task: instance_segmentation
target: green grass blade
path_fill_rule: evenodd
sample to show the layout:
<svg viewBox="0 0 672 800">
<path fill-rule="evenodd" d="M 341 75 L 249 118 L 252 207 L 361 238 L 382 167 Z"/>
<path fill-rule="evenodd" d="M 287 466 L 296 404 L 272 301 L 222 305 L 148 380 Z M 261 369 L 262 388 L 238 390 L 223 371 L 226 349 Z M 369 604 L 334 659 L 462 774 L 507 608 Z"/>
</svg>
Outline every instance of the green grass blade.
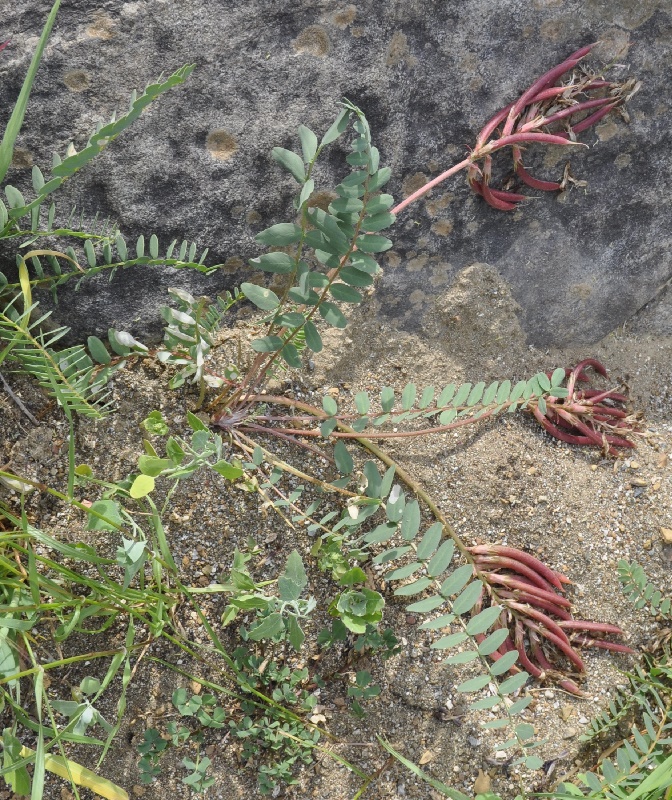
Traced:
<svg viewBox="0 0 672 800">
<path fill-rule="evenodd" d="M 56 17 L 61 0 L 55 1 L 41 35 L 19 95 L 7 125 L 0 147 L 0 182 L 4 179 L 12 159 L 14 144 L 22 125 L 29 97 L 41 59 L 45 47 Z"/>
</svg>

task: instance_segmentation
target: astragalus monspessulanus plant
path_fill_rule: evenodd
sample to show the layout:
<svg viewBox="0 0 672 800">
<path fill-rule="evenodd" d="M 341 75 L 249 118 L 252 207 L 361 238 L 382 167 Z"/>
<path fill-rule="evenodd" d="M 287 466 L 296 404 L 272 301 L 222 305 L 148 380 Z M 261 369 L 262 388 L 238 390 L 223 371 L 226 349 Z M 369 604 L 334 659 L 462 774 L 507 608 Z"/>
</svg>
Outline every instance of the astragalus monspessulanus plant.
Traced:
<svg viewBox="0 0 672 800">
<path fill-rule="evenodd" d="M 306 126 L 299 127 L 300 153 L 276 147 L 272 155 L 299 183 L 291 221 L 274 224 L 255 238 L 270 249 L 250 262 L 251 268 L 275 275 L 274 291 L 251 281 L 241 284 L 242 293 L 264 314 L 250 344 L 255 357 L 246 369 L 243 358 L 216 373 L 211 366 L 215 331 L 239 292 L 210 304 L 183 291 L 172 291 L 177 308 L 163 311 L 168 326 L 163 348 L 152 352 L 125 332 L 110 331 L 111 357 L 102 341 L 89 337 L 91 357 L 101 366 L 88 366 L 82 379 L 91 380 L 131 359 L 151 357 L 178 368 L 171 385 L 199 384 L 200 394 L 192 409 L 207 404 L 215 434 L 199 416 L 186 416 L 193 433 L 190 441 L 168 437 L 163 458 L 147 440 L 135 472 L 92 506 L 120 528 L 138 509 L 152 521 L 157 551 L 176 577 L 154 493 L 156 484 L 168 485 L 209 467 L 220 476 L 260 495 L 263 509 L 273 507 L 292 526 L 303 526 L 315 539 L 311 553 L 320 568 L 330 571 L 338 591 L 328 608 L 336 626 L 321 641 L 355 638 L 355 645 L 373 641 L 383 617 L 383 592 L 370 587 L 360 562 L 384 569 L 381 577 L 397 597 L 412 599 L 407 611 L 427 616 L 422 628 L 439 632 L 434 649 L 462 648 L 445 663 L 475 665 L 480 673 L 456 686 L 458 692 L 487 694 L 470 705 L 471 709 L 505 709 L 492 727 L 514 727 L 506 747 L 519 747 L 519 763 L 536 770 L 543 762 L 530 751 L 531 725 L 513 721 L 532 701 L 523 691 L 530 679 L 553 680 L 575 695 L 585 667 L 577 648 L 591 645 L 627 654 L 630 648 L 612 639 L 623 634 L 617 626 L 575 619 L 564 576 L 520 550 L 495 544 L 467 546 L 423 487 L 373 442 L 379 439 L 436 434 L 519 409 L 531 414 L 548 433 L 571 444 L 598 447 L 609 455 L 632 444 L 637 419 L 625 410 L 625 396 L 608 388 L 580 388 L 589 381 L 588 368 L 606 378 L 604 367 L 590 358 L 567 370 L 564 365 L 513 384 L 510 380 L 418 388 L 411 382 L 399 393 L 385 386 L 374 399 L 362 391 L 353 398 L 355 410 L 342 411 L 333 397 L 324 397 L 320 406 L 271 393 L 267 380 L 282 370 L 303 368 L 306 354 L 322 351 L 324 326 L 346 328 L 348 304 L 360 304 L 380 273 L 377 256 L 393 246 L 384 234 L 404 208 L 451 175 L 465 169 L 472 188 L 497 210 L 512 210 L 524 196 L 490 187 L 493 153 L 511 146 L 516 177 L 535 189 L 563 189 L 563 185 L 531 179 L 521 162 L 522 147 L 537 144 L 577 146 L 573 138 L 625 100 L 633 88 L 577 72 L 589 45 L 537 80 L 516 102 L 505 107 L 484 127 L 468 157 L 395 207 L 393 196 L 381 192 L 392 172 L 381 165 L 364 112 L 348 101 L 321 140 Z M 230 580 L 211 589 L 232 596 L 220 623 L 226 627 L 241 608 L 254 620 L 244 639 L 272 650 L 284 637 L 295 651 L 304 647 L 304 634 L 297 620 L 309 614 L 300 595 L 308 584 L 301 554 L 291 554 L 277 599 L 267 594 L 245 572 L 243 554 L 235 556 Z M 145 255 L 145 237 L 140 237 L 131 260 L 123 236 L 85 246 L 85 277 L 119 267 L 160 264 L 208 270 L 185 241 L 173 260 L 174 243 L 163 253 L 154 234 Z M 316 205 L 315 164 L 326 146 L 349 134 L 348 173 L 335 188 L 335 196 L 326 208 Z M 272 451 L 270 436 L 300 446 L 333 465 L 342 477 L 330 482 L 302 472 Z M 367 461 L 358 473 L 346 443 L 355 440 L 388 467 L 382 476 L 375 461 Z M 307 484 L 342 500 L 340 512 L 321 508 L 320 497 L 307 502 Z M 143 560 L 149 552 L 136 531 L 119 556 L 124 564 L 137 547 Z M 142 424 L 155 435 L 169 432 L 159 412 Z M 23 287 L 63 280 L 68 276 L 28 278 L 25 264 Z M 140 557 L 127 567 L 129 585 L 142 565 Z M 282 479 L 288 474 L 304 482 L 288 490 Z M 309 442 L 322 438 L 334 448 L 313 448 Z M 250 690 L 244 672 L 235 672 L 245 692 Z M 80 469 L 80 486 L 91 478 Z M 426 527 L 422 512 L 436 520 Z M 368 685 L 355 687 L 365 696 Z M 554 84 L 568 74 L 565 85 Z"/>
<path fill-rule="evenodd" d="M 497 210 L 513 210 L 524 196 L 490 188 L 492 153 L 512 147 L 515 176 L 534 189 L 561 190 L 565 185 L 533 179 L 522 166 L 521 147 L 538 143 L 577 147 L 576 136 L 622 104 L 637 87 L 633 82 L 617 84 L 578 70 L 579 62 L 592 50 L 589 44 L 538 79 L 514 102 L 507 105 L 485 125 L 468 157 L 395 206 L 391 195 L 379 193 L 390 176 L 389 168 L 381 168 L 364 113 L 349 101 L 320 143 L 314 133 L 302 125 L 299 131 L 303 155 L 277 147 L 272 155 L 302 186 L 294 202 L 296 221 L 276 224 L 257 235 L 256 240 L 275 249 L 250 261 L 251 266 L 281 276 L 285 282 L 281 295 L 256 284 L 244 283 L 241 290 L 264 314 L 265 334 L 251 342 L 258 356 L 242 380 L 231 381 L 210 405 L 213 422 L 244 452 L 254 445 L 250 438 L 262 433 L 297 443 L 326 438 L 335 443 L 334 462 L 344 476 L 353 473 L 353 463 L 344 442 L 357 440 L 390 466 L 391 462 L 372 441 L 442 433 L 499 414 L 521 409 L 532 415 L 550 435 L 570 444 L 597 447 L 613 457 L 619 449 L 632 447 L 638 419 L 624 409 L 625 395 L 608 388 L 579 388 L 578 383 L 589 381 L 587 368 L 606 378 L 606 369 L 595 359 L 585 359 L 573 368 L 560 367 L 513 385 L 510 381 L 417 388 L 410 382 L 398 398 L 391 387 L 383 387 L 377 399 L 361 391 L 354 399 L 357 412 L 342 413 L 333 397 L 324 397 L 321 407 L 264 392 L 266 378 L 283 363 L 295 369 L 302 365 L 301 350 L 317 353 L 324 347 L 317 323 L 343 328 L 348 323 L 341 304 L 359 304 L 380 269 L 375 257 L 393 246 L 380 232 L 393 225 L 398 213 L 449 176 L 466 168 L 470 186 Z M 440 511 L 415 480 L 394 463 L 396 474 L 425 502 L 441 525 L 428 531 L 416 545 L 396 546 L 374 556 L 374 563 L 391 565 L 415 549 L 416 559 L 386 573 L 387 580 L 405 582 L 397 591 L 402 597 L 437 592 L 409 606 L 414 612 L 431 612 L 445 604 L 450 608 L 432 627 L 447 627 L 469 613 L 480 621 L 442 640 L 445 648 L 492 630 L 487 646 L 480 641 L 473 658 L 486 655 L 495 661 L 495 672 L 482 674 L 480 686 L 486 685 L 488 675 L 527 670 L 511 684 L 519 687 L 530 676 L 558 679 L 567 691 L 582 694 L 573 677 L 586 669 L 575 647 L 595 646 L 620 652 L 632 652 L 628 647 L 605 637 L 622 635 L 617 626 L 574 619 L 562 580 L 540 562 L 531 570 L 527 555 L 510 547 L 505 554 L 489 544 L 482 550 L 466 547 Z M 348 510 L 336 531 L 347 527 L 351 535 L 338 534 L 339 542 L 358 547 L 388 544 L 400 531 L 402 540 L 413 542 L 420 529 L 411 519 L 414 507 L 409 501 L 405 518 L 403 495 L 380 491 L 379 480 L 370 469 L 371 486 L 365 486 L 366 499 L 348 500 Z M 345 133 L 351 123 L 353 136 L 347 161 L 354 170 L 335 187 L 336 197 L 325 210 L 311 206 L 314 165 L 323 148 Z M 456 571 L 457 579 L 443 575 L 453 559 L 439 545 L 443 537 L 449 537 L 467 564 Z M 387 522 L 359 539 L 353 531 L 377 510 L 387 509 Z M 535 570 L 553 576 L 551 582 L 530 574 Z M 311 518 L 306 524 L 321 526 L 323 521 Z M 272 484 L 265 484 L 270 495 L 276 491 Z"/>
</svg>

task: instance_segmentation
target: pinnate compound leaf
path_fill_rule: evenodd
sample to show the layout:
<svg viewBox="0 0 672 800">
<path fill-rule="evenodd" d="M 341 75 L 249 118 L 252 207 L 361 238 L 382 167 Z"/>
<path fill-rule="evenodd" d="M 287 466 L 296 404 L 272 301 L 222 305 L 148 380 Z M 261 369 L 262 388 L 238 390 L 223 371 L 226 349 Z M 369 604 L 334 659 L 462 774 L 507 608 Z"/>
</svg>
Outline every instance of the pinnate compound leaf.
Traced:
<svg viewBox="0 0 672 800">
<path fill-rule="evenodd" d="M 479 599 L 482 593 L 483 585 L 480 580 L 475 580 L 470 583 L 454 601 L 452 610 L 455 614 L 460 615 L 468 612 L 472 609 Z"/>
<path fill-rule="evenodd" d="M 322 302 L 319 307 L 320 314 L 327 323 L 332 326 L 341 329 L 345 328 L 347 325 L 347 319 L 336 305 L 329 302 Z"/>
<path fill-rule="evenodd" d="M 288 254 L 281 252 L 271 252 L 250 260 L 248 263 L 253 267 L 268 272 L 280 274 L 287 274 L 293 272 L 296 267 L 294 260 Z"/>
<path fill-rule="evenodd" d="M 499 659 L 490 666 L 490 670 L 493 675 L 501 675 L 508 671 L 517 661 L 519 656 L 517 650 L 513 650 L 506 653 Z"/>
<path fill-rule="evenodd" d="M 305 182 L 305 173 L 303 161 L 296 153 L 286 149 L 275 146 L 272 150 L 272 158 L 291 173 L 295 179 L 301 183 Z"/>
<path fill-rule="evenodd" d="M 445 659 L 443 663 L 454 665 L 459 665 L 469 663 L 477 659 L 479 654 L 475 651 L 468 650 L 456 654 Z"/>
<path fill-rule="evenodd" d="M 246 297 L 255 305 L 262 310 L 272 310 L 278 307 L 280 303 L 279 299 L 276 294 L 269 289 L 252 283 L 242 283 L 240 288 Z"/>
<path fill-rule="evenodd" d="M 271 246 L 277 246 L 282 247 L 297 242 L 301 239 L 302 233 L 301 227 L 293 223 L 279 223 L 266 229 L 255 236 L 255 242 Z"/>
<path fill-rule="evenodd" d="M 338 440 L 334 447 L 334 458 L 337 468 L 342 475 L 350 475 L 354 468 L 354 462 L 346 446 L 342 440 Z"/>
<path fill-rule="evenodd" d="M 406 607 L 406 611 L 416 613 L 428 613 L 440 607 L 446 603 L 445 598 L 437 595 L 433 595 L 416 602 Z"/>
<path fill-rule="evenodd" d="M 304 327 L 305 338 L 306 344 L 313 352 L 317 353 L 321 352 L 323 345 L 321 337 L 316 327 L 311 320 L 305 322 Z"/>
<path fill-rule="evenodd" d="M 389 239 L 385 237 L 372 234 L 368 234 L 357 239 L 357 249 L 365 253 L 375 253 L 387 251 L 393 246 L 393 242 Z"/>
<path fill-rule="evenodd" d="M 493 631 L 490 635 L 479 644 L 478 651 L 483 655 L 489 655 L 497 650 L 509 635 L 508 630 L 504 628 Z"/>
<path fill-rule="evenodd" d="M 318 142 L 317 137 L 311 129 L 304 125 L 300 125 L 298 131 L 301 144 L 304 161 L 307 165 L 313 160 L 317 151 Z"/>
<path fill-rule="evenodd" d="M 417 535 L 420 525 L 420 508 L 417 500 L 413 500 L 406 504 L 404 508 L 401 523 L 401 535 L 404 540 L 409 541 Z"/>
<path fill-rule="evenodd" d="M 282 340 L 276 336 L 266 336 L 252 341 L 251 345 L 253 350 L 262 353 L 268 353 L 277 352 L 283 344 Z"/>
<path fill-rule="evenodd" d="M 350 115 L 350 111 L 344 108 L 339 114 L 334 122 L 323 136 L 320 146 L 323 146 L 332 142 L 339 138 L 346 129 L 348 125 Z"/>
<path fill-rule="evenodd" d="M 511 694 L 524 686 L 530 676 L 525 672 L 520 672 L 501 683 L 499 689 L 502 694 Z M 507 653 L 503 658 L 511 654 Z"/>
<path fill-rule="evenodd" d="M 448 597 L 461 591 L 470 579 L 473 573 L 473 568 L 469 563 L 456 569 L 444 582 L 441 587 L 440 592 L 444 597 Z"/>
<path fill-rule="evenodd" d="M 430 649 L 447 649 L 458 645 L 465 641 L 468 637 L 468 635 L 462 631 L 460 631 L 443 637 L 430 645 Z"/>
<path fill-rule="evenodd" d="M 452 559 L 454 551 L 454 541 L 448 540 L 442 544 L 437 552 L 432 558 L 427 566 L 427 571 L 429 576 L 435 578 L 442 574 L 449 565 Z"/>
<path fill-rule="evenodd" d="M 425 533 L 417 549 L 417 558 L 422 561 L 426 560 L 433 554 L 441 540 L 442 532 L 443 528 L 442 524 L 437 522 L 432 525 Z"/>
<path fill-rule="evenodd" d="M 466 627 L 466 631 L 471 635 L 476 635 L 486 632 L 499 617 L 502 609 L 501 606 L 491 606 L 470 619 Z"/>
<path fill-rule="evenodd" d="M 481 675 L 461 683 L 461 684 L 456 687 L 456 691 L 463 693 L 467 693 L 479 691 L 489 683 L 491 679 L 490 675 Z"/>
</svg>

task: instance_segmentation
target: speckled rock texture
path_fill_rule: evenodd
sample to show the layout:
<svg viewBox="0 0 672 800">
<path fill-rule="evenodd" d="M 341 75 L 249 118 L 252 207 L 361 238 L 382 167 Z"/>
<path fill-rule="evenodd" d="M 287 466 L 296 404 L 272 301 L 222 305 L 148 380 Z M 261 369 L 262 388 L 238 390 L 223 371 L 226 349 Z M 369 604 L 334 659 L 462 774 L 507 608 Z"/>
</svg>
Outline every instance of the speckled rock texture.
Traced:
<svg viewBox="0 0 672 800">
<path fill-rule="evenodd" d="M 126 107 L 131 90 L 192 61 L 199 65 L 187 83 L 157 101 L 139 121 L 59 194 L 63 213 L 74 203 L 91 219 L 96 211 L 115 220 L 128 238 L 157 233 L 163 246 L 174 238 L 188 238 L 210 247 L 209 262 L 227 266 L 209 278 L 157 269 L 135 269 L 61 293 L 60 320 L 74 327 L 76 337 L 117 326 L 146 337 L 159 331 L 157 308 L 166 301 L 165 288 L 178 284 L 209 295 L 227 289 L 253 274 L 246 261 L 260 252 L 252 237 L 267 225 L 292 218 L 293 180 L 269 158 L 272 146 L 299 147 L 295 129 L 303 122 L 321 134 L 334 119 L 340 97 L 347 96 L 367 113 L 384 163 L 393 168 L 389 191 L 399 199 L 461 158 L 486 120 L 537 77 L 579 47 L 599 39 L 588 64 L 597 68 L 611 62 L 613 80 L 635 75 L 644 85 L 629 105 L 629 123 L 615 115 L 580 137 L 593 146 L 572 155 L 572 175 L 588 184 L 559 196 L 530 191 L 536 198 L 514 213 L 496 212 L 471 193 L 463 177 L 450 180 L 401 215 L 391 233 L 396 246 L 384 257 L 377 312 L 392 319 L 398 328 L 417 330 L 436 292 L 451 285 L 457 273 L 474 262 L 488 262 L 510 286 L 528 342 L 538 346 L 592 343 L 622 323 L 657 294 L 672 274 L 670 251 L 671 153 L 669 72 L 672 61 L 672 10 L 667 0 L 400 0 L 348 3 L 272 0 L 191 0 L 179 4 L 162 0 L 64 0 L 40 70 L 9 180 L 19 187 L 29 185 L 31 164 L 49 166 L 53 149 L 63 153 L 69 141 L 81 147 L 97 122 Z M 3 36 L 13 40 L 0 61 L 0 119 L 6 120 L 51 3 L 19 0 L 2 12 Z M 566 150 L 533 148 L 525 161 L 541 178 L 559 179 L 568 157 Z M 326 189 L 342 176 L 344 144 L 337 144 L 317 174 Z"/>
</svg>

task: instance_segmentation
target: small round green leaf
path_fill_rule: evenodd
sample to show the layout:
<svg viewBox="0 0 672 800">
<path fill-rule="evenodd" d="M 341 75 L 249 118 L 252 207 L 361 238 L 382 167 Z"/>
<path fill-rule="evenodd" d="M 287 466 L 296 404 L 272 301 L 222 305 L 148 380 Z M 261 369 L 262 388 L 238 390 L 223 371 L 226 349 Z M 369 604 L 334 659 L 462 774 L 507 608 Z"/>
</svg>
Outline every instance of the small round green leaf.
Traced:
<svg viewBox="0 0 672 800">
<path fill-rule="evenodd" d="M 130 496 L 135 499 L 139 499 L 151 493 L 155 487 L 155 479 L 148 475 L 141 474 L 136 477 L 130 489 Z"/>
</svg>

